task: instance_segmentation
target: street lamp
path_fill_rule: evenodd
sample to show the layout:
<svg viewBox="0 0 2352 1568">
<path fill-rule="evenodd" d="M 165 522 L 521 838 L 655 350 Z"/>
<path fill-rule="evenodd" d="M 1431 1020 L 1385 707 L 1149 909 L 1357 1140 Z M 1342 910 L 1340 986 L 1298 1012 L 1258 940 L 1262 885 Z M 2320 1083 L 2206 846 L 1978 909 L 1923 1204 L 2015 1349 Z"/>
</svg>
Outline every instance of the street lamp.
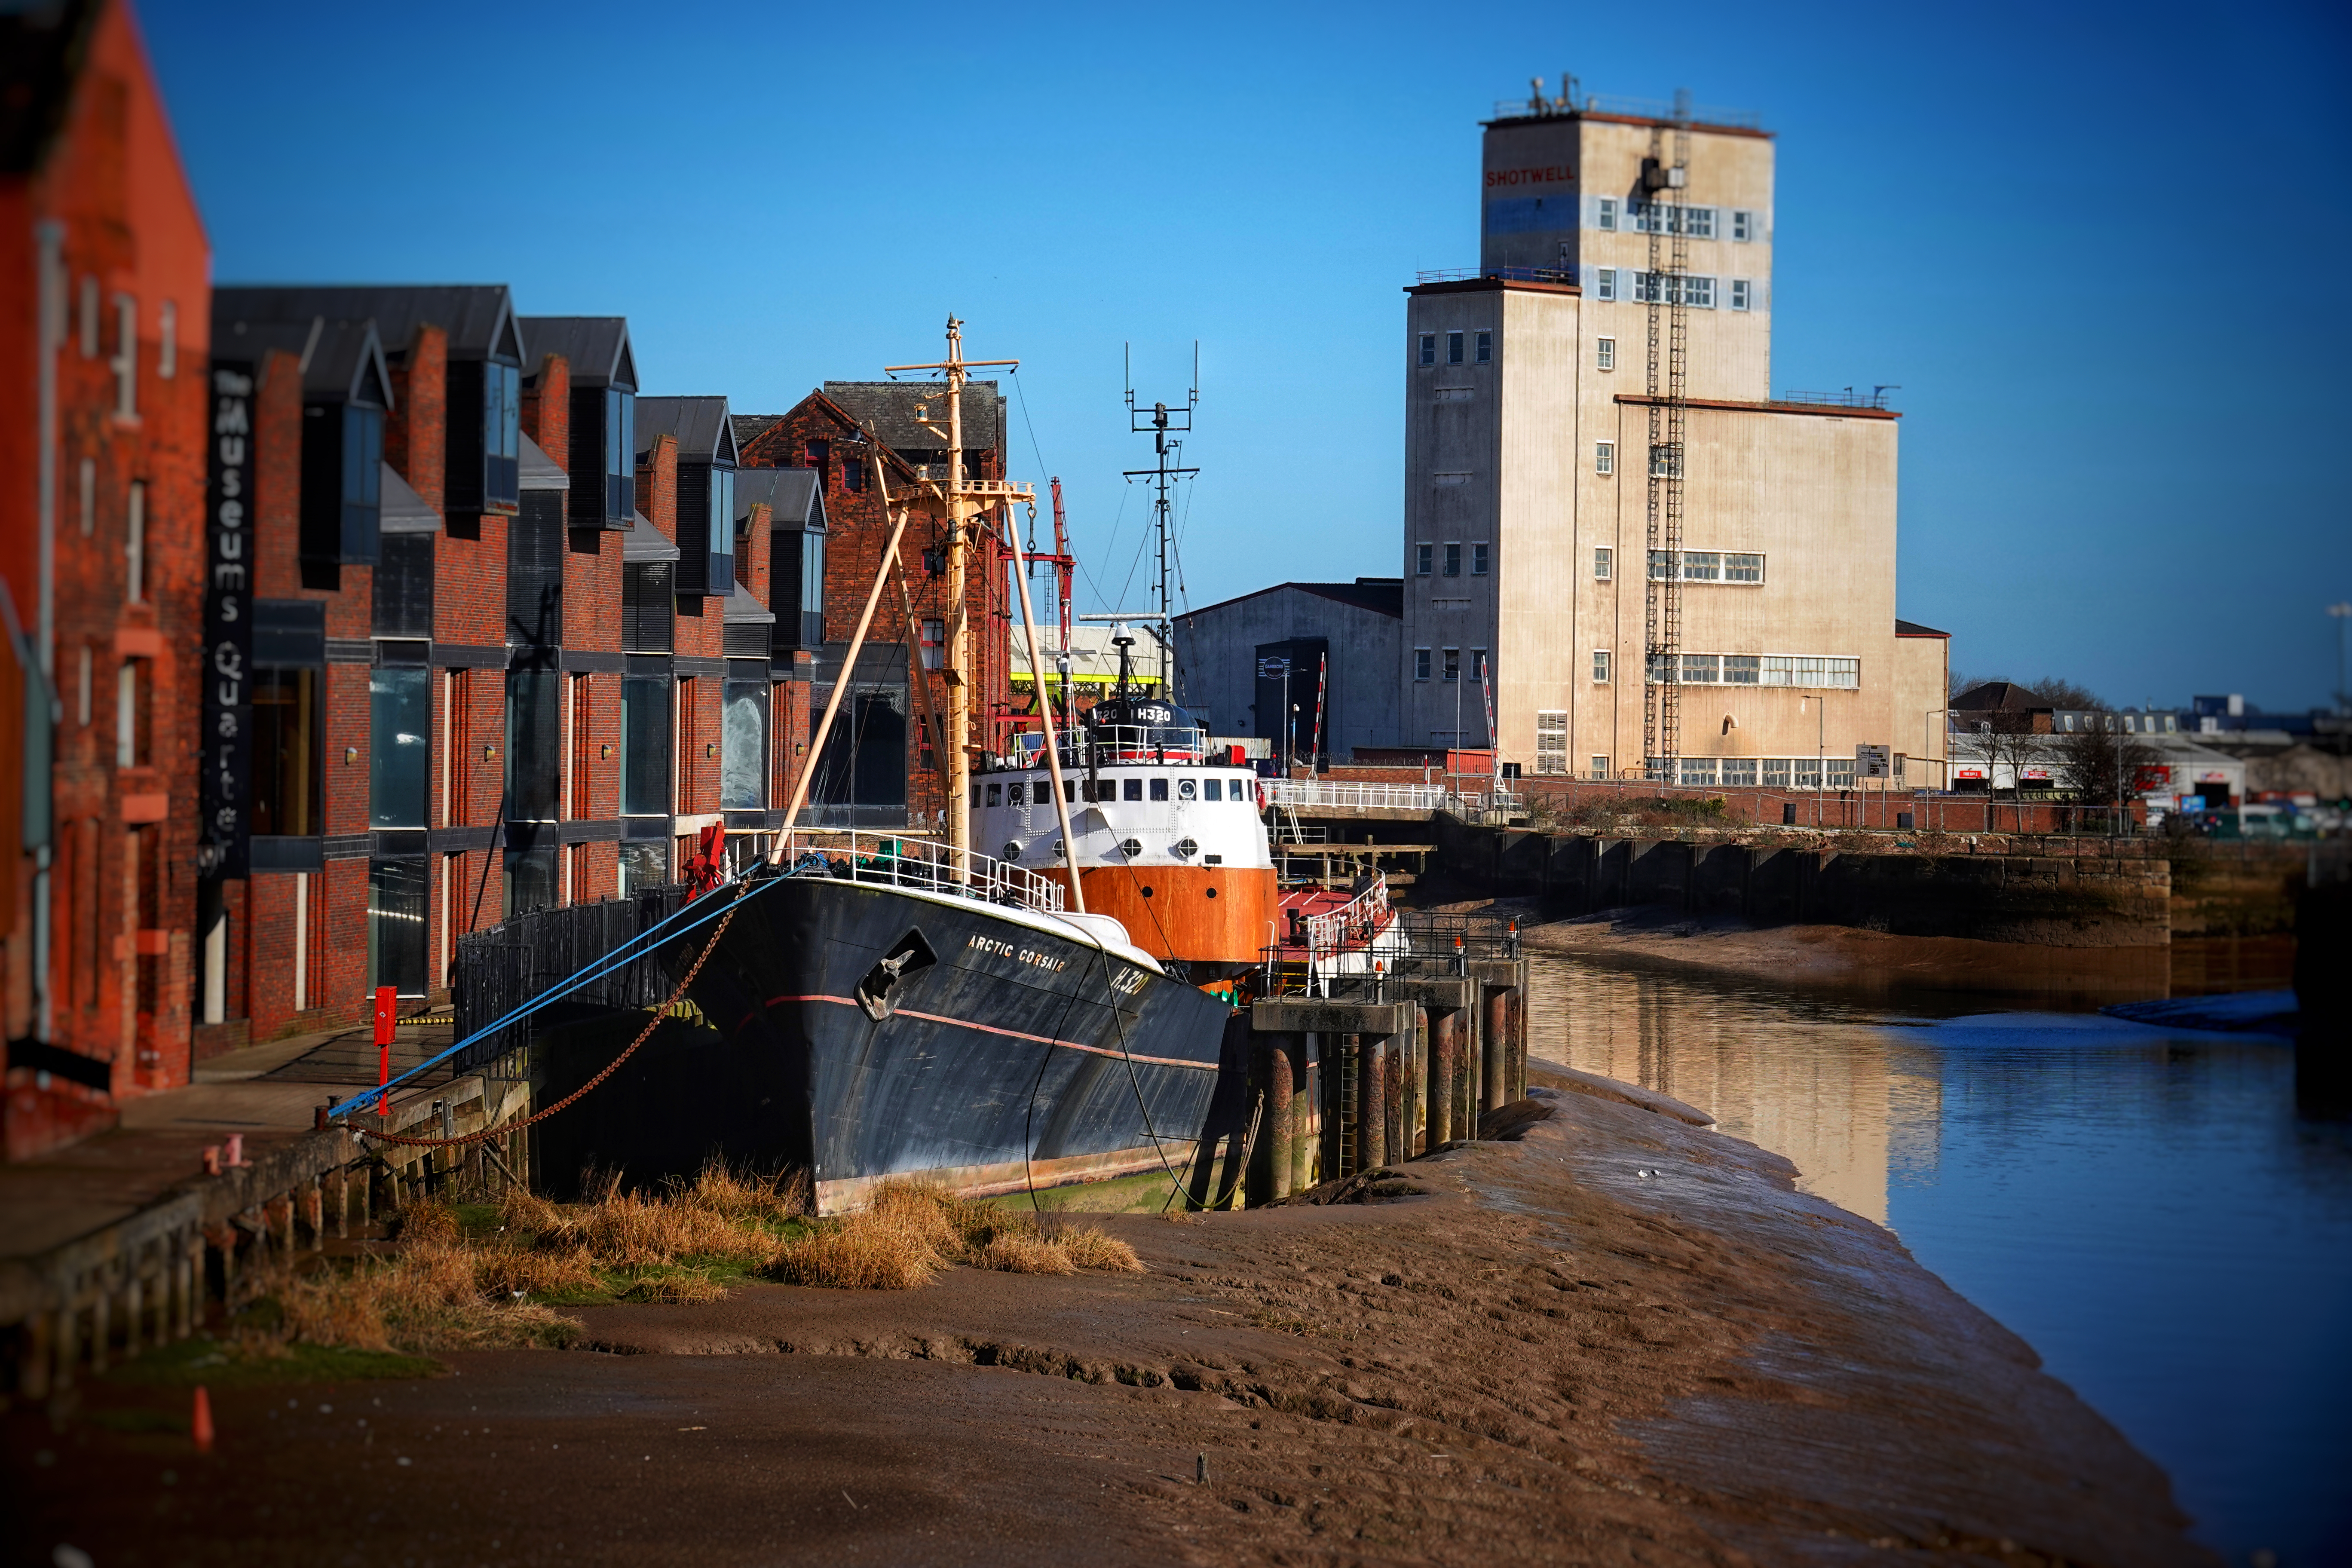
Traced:
<svg viewBox="0 0 2352 1568">
<path fill-rule="evenodd" d="M 2347 627 L 2352 627 L 2352 603 L 2341 602 L 2326 606 L 2326 614 L 2337 621 L 2339 631 L 2338 680 L 2335 695 L 2339 717 L 2352 708 L 2352 687 L 2347 687 L 2346 646 Z"/>
</svg>

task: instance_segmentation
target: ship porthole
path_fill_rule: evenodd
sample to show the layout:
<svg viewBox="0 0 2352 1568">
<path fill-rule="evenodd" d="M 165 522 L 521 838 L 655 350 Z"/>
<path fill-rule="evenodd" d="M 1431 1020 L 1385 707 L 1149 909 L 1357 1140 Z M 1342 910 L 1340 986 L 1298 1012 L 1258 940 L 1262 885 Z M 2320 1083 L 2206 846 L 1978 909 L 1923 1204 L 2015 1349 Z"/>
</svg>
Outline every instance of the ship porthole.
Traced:
<svg viewBox="0 0 2352 1568">
<path fill-rule="evenodd" d="M 1154 896 L 1154 889 L 1150 886 L 1143 886 L 1140 892 L 1144 898 L 1149 899 Z"/>
<path fill-rule="evenodd" d="M 1218 895 L 1218 889 L 1213 886 L 1205 889 L 1205 895 L 1208 899 L 1214 900 Z"/>
</svg>

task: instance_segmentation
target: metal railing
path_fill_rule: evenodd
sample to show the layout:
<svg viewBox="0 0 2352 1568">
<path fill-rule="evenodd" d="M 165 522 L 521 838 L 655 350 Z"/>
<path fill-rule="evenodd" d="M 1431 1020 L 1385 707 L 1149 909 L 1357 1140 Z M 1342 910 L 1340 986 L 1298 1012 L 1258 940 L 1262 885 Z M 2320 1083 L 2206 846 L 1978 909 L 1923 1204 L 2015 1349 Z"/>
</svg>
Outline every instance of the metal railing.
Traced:
<svg viewBox="0 0 2352 1568">
<path fill-rule="evenodd" d="M 681 908 L 689 895 L 683 885 L 669 884 L 608 900 L 526 911 L 488 929 L 459 936 L 449 978 L 456 1015 L 455 1037 L 460 1040 L 562 984 Z M 481 1070 L 552 1026 L 605 1013 L 653 1007 L 666 1001 L 674 981 L 660 957 L 663 943 L 654 942 L 626 963 L 573 992 L 551 1008 L 509 1026 L 467 1047 L 451 1065 L 458 1074 Z"/>
<path fill-rule="evenodd" d="M 1064 885 L 1038 873 L 991 857 L 929 839 L 885 833 L 803 829 L 780 836 L 776 854 L 784 876 L 828 878 L 948 894 L 990 903 L 1017 905 L 1043 912 L 1060 913 L 1065 906 Z"/>
<path fill-rule="evenodd" d="M 1496 119 L 1543 118 L 1576 113 L 1592 113 L 1670 121 L 1678 118 L 1675 102 L 1617 95 L 1589 94 L 1576 100 L 1526 96 L 1495 100 L 1494 114 Z M 1761 111 L 1713 105 L 1685 105 L 1680 117 L 1696 126 L 1716 126 L 1748 130 L 1761 130 Z"/>
<path fill-rule="evenodd" d="M 1320 779 L 1270 779 L 1258 783 L 1261 805 L 1277 809 L 1386 809 L 1425 813 L 1450 809 L 1474 812 L 1520 807 L 1526 803 L 1524 795 L 1504 791 L 1475 792 L 1438 785 L 1409 785 Z"/>
<path fill-rule="evenodd" d="M 1769 401 L 1777 404 L 1808 406 L 1836 406 L 1883 410 L 1887 407 L 1886 393 L 1894 388 L 1884 386 L 1864 394 L 1849 387 L 1836 392 L 1822 392 L 1786 390 Z"/>
<path fill-rule="evenodd" d="M 1416 282 L 1420 284 L 1490 279 L 1573 285 L 1578 281 L 1578 275 L 1574 270 L 1510 266 L 1496 266 L 1482 268 L 1427 269 L 1416 270 Z"/>
</svg>

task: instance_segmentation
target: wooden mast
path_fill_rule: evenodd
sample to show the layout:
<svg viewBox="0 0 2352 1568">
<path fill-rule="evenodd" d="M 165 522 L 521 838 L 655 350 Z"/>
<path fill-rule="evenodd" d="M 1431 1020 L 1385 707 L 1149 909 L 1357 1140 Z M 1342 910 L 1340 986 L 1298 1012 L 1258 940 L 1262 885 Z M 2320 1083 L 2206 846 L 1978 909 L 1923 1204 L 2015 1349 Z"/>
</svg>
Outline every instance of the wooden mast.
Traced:
<svg viewBox="0 0 2352 1568">
<path fill-rule="evenodd" d="M 966 361 L 961 353 L 961 321 L 950 314 L 946 321 L 947 356 L 941 363 L 886 366 L 886 372 L 941 372 L 947 394 L 946 472 L 926 487 L 940 504 L 946 531 L 948 612 L 942 674 L 948 699 L 945 771 L 948 841 L 953 850 L 970 851 L 970 772 L 973 679 L 971 661 L 966 552 L 982 512 L 1019 500 L 1034 500 L 1026 486 L 1012 486 L 1002 480 L 970 480 L 963 475 L 961 399 L 970 367 L 1018 366 L 1018 360 Z M 926 679 L 919 668 L 910 672 L 910 680 Z"/>
</svg>

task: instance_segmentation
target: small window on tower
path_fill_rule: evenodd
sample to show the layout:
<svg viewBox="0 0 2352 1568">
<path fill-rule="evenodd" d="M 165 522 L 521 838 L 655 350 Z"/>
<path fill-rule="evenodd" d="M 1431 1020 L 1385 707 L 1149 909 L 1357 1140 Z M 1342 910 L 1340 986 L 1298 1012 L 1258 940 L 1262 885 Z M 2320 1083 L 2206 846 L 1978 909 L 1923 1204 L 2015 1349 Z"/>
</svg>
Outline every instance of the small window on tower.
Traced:
<svg viewBox="0 0 2352 1568">
<path fill-rule="evenodd" d="M 1457 542 L 1449 542 L 1444 546 L 1444 575 L 1450 577 L 1459 577 L 1462 574 L 1462 545 Z"/>
<path fill-rule="evenodd" d="M 923 668 L 936 671 L 943 667 L 945 635 L 944 622 L 937 619 L 927 619 L 922 622 L 920 636 Z"/>
<path fill-rule="evenodd" d="M 1613 474 L 1614 458 L 1614 442 L 1602 441 L 1595 444 L 1595 474 L 1606 477 Z"/>
<path fill-rule="evenodd" d="M 1459 331 L 1447 332 L 1446 362 L 1450 366 L 1464 363 L 1465 333 Z"/>
<path fill-rule="evenodd" d="M 1729 308 L 1736 311 L 1745 311 L 1750 310 L 1751 284 L 1748 279 L 1734 279 L 1729 283 Z"/>
<path fill-rule="evenodd" d="M 1603 301 L 1612 301 L 1618 299 L 1618 269 L 1614 268 L 1596 268 L 1594 274 L 1594 299 Z"/>
<path fill-rule="evenodd" d="M 1595 363 L 1597 370 L 1607 372 L 1614 369 L 1615 352 L 1616 346 L 1614 338 L 1601 337 L 1595 340 Z"/>
<path fill-rule="evenodd" d="M 1595 226 L 1603 231 L 1614 231 L 1618 228 L 1619 217 L 1619 202 L 1617 198 L 1604 197 L 1599 199 Z"/>
<path fill-rule="evenodd" d="M 1611 679 L 1611 654 L 1609 650 L 1594 650 L 1592 654 L 1592 681 L 1597 684 L 1608 684 Z"/>
<path fill-rule="evenodd" d="M 1755 228 L 1755 216 L 1751 211 L 1735 210 L 1731 216 L 1731 237 L 1737 242 L 1747 242 L 1753 239 Z"/>
<path fill-rule="evenodd" d="M 1597 548 L 1594 552 L 1594 580 L 1605 582 L 1612 580 L 1613 574 L 1613 550 L 1609 548 Z"/>
<path fill-rule="evenodd" d="M 1413 660 L 1414 669 L 1413 679 L 1426 681 L 1431 678 L 1432 665 L 1432 650 L 1427 647 L 1418 647 L 1414 650 Z"/>
<path fill-rule="evenodd" d="M 1491 363 L 1492 352 L 1492 332 L 1486 330 L 1475 332 L 1475 363 L 1482 364 Z"/>
<path fill-rule="evenodd" d="M 1426 576 L 1433 574 L 1433 543 L 1423 542 L 1416 545 L 1416 575 Z"/>
<path fill-rule="evenodd" d="M 1443 650 L 1443 679 L 1447 682 L 1458 682 L 1460 676 L 1459 648 L 1449 647 Z"/>
<path fill-rule="evenodd" d="M 1474 576 L 1486 576 L 1489 571 L 1490 547 L 1487 543 L 1481 542 L 1471 545 L 1472 556 L 1471 572 Z"/>
<path fill-rule="evenodd" d="M 1418 363 L 1423 366 L 1433 366 L 1436 362 L 1436 335 L 1433 333 L 1421 333 L 1418 342 Z"/>
</svg>

